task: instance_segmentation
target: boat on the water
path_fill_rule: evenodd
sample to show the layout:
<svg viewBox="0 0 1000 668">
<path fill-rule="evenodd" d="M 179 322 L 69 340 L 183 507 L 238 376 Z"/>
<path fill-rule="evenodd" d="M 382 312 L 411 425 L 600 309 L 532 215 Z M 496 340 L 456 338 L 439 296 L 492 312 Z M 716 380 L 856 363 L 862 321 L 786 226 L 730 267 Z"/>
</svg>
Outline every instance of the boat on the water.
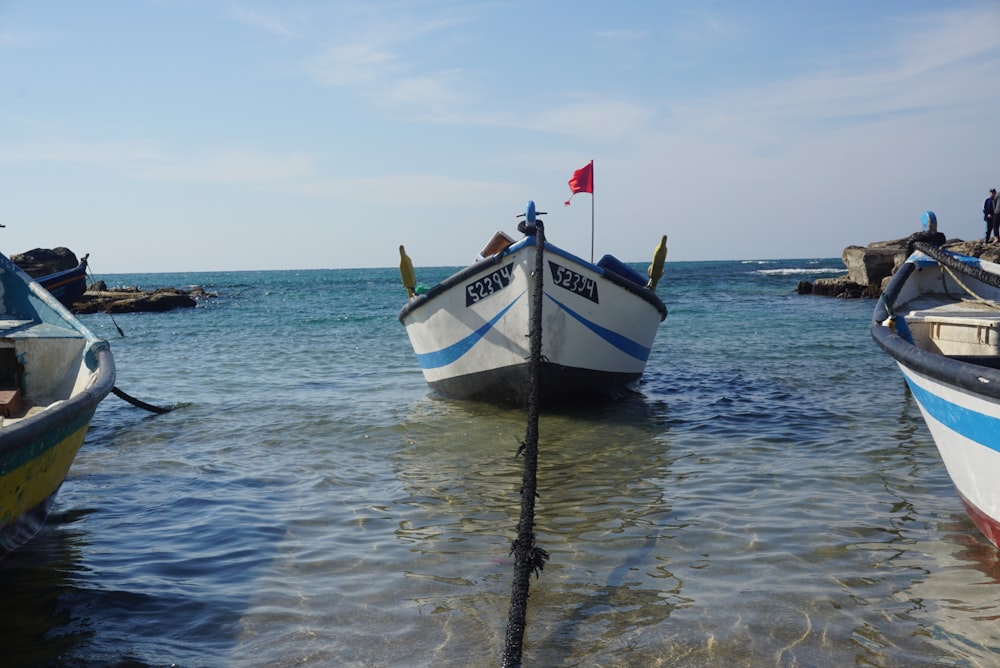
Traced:
<svg viewBox="0 0 1000 668">
<path fill-rule="evenodd" d="M 894 274 L 875 308 L 871 332 L 876 343 L 896 361 L 918 405 L 950 477 L 970 518 L 990 542 L 1000 547 L 1000 265 L 968 256 L 949 252 L 933 244 L 917 240 L 912 253 Z M 933 213 L 925 212 L 924 219 L 936 232 Z"/>
<path fill-rule="evenodd" d="M 37 278 L 38 282 L 64 305 L 68 307 L 72 305 L 74 301 L 83 295 L 86 290 L 87 263 L 89 255 L 84 255 L 76 267 Z"/>
<path fill-rule="evenodd" d="M 608 254 L 595 265 L 544 240 L 544 227 L 532 202 L 528 202 L 518 241 L 498 231 L 473 263 L 426 290 L 417 286 L 411 261 L 401 245 L 401 275 L 410 297 L 397 316 L 404 325 L 428 385 L 446 397 L 523 405 L 529 394 L 529 336 L 533 301 L 536 297 L 534 274 L 537 253 L 543 253 L 542 324 L 540 399 L 547 403 L 620 397 L 637 390 L 657 332 L 668 311 L 655 291 L 666 253 L 666 236 L 662 236 L 647 277 Z"/>
<path fill-rule="evenodd" d="M 109 344 L 92 333 L 37 281 L 32 279 L 7 257 L 0 254 L 0 420 L 0 555 L 27 542 L 40 527 L 84 440 L 97 405 L 114 388 L 115 367 Z"/>
</svg>

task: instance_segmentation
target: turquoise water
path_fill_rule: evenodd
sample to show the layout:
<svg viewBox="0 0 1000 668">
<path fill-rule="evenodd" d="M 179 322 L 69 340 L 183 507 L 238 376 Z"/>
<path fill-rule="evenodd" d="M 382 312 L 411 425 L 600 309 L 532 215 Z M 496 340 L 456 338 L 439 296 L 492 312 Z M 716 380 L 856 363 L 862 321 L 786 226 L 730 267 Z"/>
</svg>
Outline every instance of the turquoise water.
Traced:
<svg viewBox="0 0 1000 668">
<path fill-rule="evenodd" d="M 204 287 L 217 295 L 189 311 L 114 316 L 125 338 L 106 315 L 85 316 L 85 322 L 112 342 L 122 390 L 151 403 L 177 407 L 157 417 L 110 397 L 102 403 L 49 521 L 35 540 L 0 563 L 5 600 L 3 642 L 6 665 L 253 666 L 492 666 L 502 654 L 513 566 L 507 552 L 517 526 L 521 461 L 514 456 L 526 425 L 523 411 L 437 398 L 428 392 L 396 313 L 406 298 L 395 269 L 102 276 L 110 284 Z M 531 666 L 777 665 L 982 666 L 994 664 L 1000 644 L 1000 566 L 995 552 L 966 518 L 901 375 L 868 336 L 872 302 L 797 296 L 795 284 L 840 271 L 840 260 L 789 260 L 766 263 L 668 263 L 659 291 L 669 309 L 646 373 L 642 396 L 603 408 L 545 413 L 541 421 L 537 539 L 552 558 L 531 588 L 524 659 Z M 430 285 L 449 270 L 417 268 L 419 282 Z"/>
</svg>

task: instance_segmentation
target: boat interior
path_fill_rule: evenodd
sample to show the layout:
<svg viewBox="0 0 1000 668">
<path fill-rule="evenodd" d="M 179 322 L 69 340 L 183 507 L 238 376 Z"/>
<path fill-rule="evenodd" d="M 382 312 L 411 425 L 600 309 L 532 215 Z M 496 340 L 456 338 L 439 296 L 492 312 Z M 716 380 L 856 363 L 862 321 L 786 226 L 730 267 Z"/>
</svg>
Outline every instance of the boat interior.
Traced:
<svg viewBox="0 0 1000 668">
<path fill-rule="evenodd" d="M 84 365 L 82 352 L 87 341 L 74 330 L 53 325 L 25 320 L 0 320 L 0 427 L 11 424 L 42 411 L 57 402 L 66 399 L 89 383 L 92 373 Z"/>
<path fill-rule="evenodd" d="M 901 314 L 905 320 L 916 346 L 925 350 L 957 359 L 995 368 L 1000 368 L 1000 304 L 979 300 L 961 299 L 940 295 L 933 297 L 921 297 L 906 304 Z"/>
</svg>

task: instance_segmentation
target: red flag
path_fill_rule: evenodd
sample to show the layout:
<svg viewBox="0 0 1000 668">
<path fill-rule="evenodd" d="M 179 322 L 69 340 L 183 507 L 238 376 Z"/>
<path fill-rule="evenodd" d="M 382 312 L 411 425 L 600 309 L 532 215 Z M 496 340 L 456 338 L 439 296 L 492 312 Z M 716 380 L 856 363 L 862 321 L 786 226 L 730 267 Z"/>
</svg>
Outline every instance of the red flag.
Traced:
<svg viewBox="0 0 1000 668">
<path fill-rule="evenodd" d="M 584 192 L 593 194 L 593 160 L 585 166 L 575 171 L 568 183 L 572 194 L 570 198 L 577 193 Z M 568 206 L 570 203 L 570 199 L 564 203 Z"/>
</svg>

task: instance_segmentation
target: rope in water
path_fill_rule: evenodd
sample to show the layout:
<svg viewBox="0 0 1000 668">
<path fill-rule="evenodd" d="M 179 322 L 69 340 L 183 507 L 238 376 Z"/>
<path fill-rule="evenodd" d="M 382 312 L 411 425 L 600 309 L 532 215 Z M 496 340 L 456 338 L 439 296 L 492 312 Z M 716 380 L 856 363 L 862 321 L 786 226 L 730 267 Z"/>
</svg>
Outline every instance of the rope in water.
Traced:
<svg viewBox="0 0 1000 668">
<path fill-rule="evenodd" d="M 137 407 L 157 414 L 163 414 L 172 411 L 173 407 L 168 408 L 152 405 L 133 397 L 121 390 L 116 386 L 112 387 L 112 394 Z"/>
<path fill-rule="evenodd" d="M 536 545 L 533 528 L 535 500 L 537 495 L 538 427 L 539 418 L 542 330 L 542 308 L 544 233 L 541 221 L 536 221 L 536 261 L 533 275 L 534 281 L 533 299 L 531 306 L 528 411 L 528 421 L 525 439 L 517 451 L 524 456 L 524 467 L 521 494 L 521 508 L 517 538 L 513 541 L 510 552 L 515 561 L 505 646 L 502 662 L 503 668 L 520 668 L 521 662 L 531 573 L 538 576 L 549 557 L 548 553 Z"/>
</svg>

